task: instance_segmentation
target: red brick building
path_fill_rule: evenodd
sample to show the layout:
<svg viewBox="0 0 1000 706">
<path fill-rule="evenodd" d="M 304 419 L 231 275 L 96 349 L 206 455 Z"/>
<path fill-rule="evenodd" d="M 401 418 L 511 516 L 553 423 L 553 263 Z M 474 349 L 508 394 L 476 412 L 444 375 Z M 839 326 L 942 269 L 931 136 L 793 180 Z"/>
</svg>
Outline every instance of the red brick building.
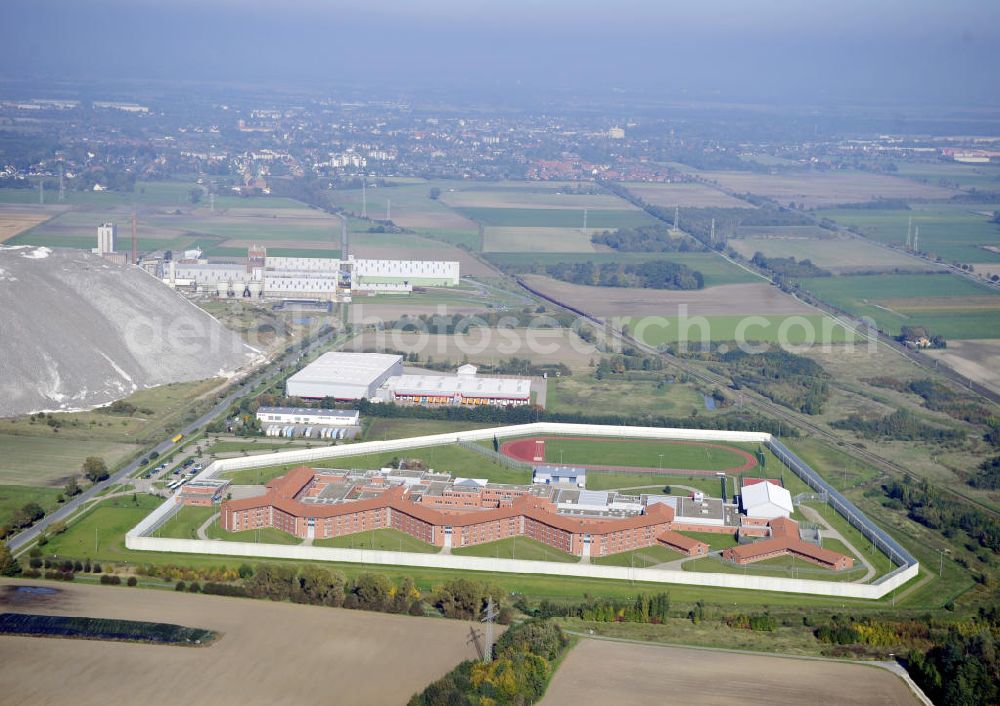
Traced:
<svg viewBox="0 0 1000 706">
<path fill-rule="evenodd" d="M 314 500 L 323 494 L 317 487 L 332 477 L 302 466 L 268 483 L 265 495 L 222 503 L 220 525 L 231 533 L 271 526 L 298 537 L 320 539 L 391 527 L 435 546 L 459 547 L 485 543 L 516 536 L 526 536 L 574 555 L 603 556 L 662 543 L 692 556 L 706 555 L 709 545 L 671 531 L 674 510 L 666 504 L 651 504 L 643 514 L 624 517 L 592 517 L 559 513 L 553 500 L 533 494 L 527 486 L 466 487 L 459 484 L 436 496 L 411 493 L 406 485 L 386 483 L 383 479 L 372 479 L 352 487 L 343 500 L 326 504 Z"/>
<path fill-rule="evenodd" d="M 853 568 L 854 558 L 815 545 L 800 538 L 797 522 L 788 518 L 780 517 L 767 522 L 770 537 L 750 544 L 744 544 L 729 548 L 723 551 L 722 557 L 739 565 L 744 565 L 780 556 L 791 555 L 829 569 L 842 570 Z M 741 535 L 758 536 L 762 528 L 759 522 L 740 528 Z"/>
</svg>

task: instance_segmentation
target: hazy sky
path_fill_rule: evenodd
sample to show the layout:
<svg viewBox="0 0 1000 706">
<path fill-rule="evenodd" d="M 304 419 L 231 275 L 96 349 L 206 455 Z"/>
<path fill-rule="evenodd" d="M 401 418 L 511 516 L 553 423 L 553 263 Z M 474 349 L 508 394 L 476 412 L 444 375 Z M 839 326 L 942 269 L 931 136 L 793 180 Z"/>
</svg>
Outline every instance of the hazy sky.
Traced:
<svg viewBox="0 0 1000 706">
<path fill-rule="evenodd" d="M 644 87 L 663 94 L 756 101 L 902 103 L 952 103 L 959 107 L 1000 103 L 1000 3 L 996 0 L 703 0 L 697 3 L 644 0 L 503 0 L 366 0 L 354 3 L 313 0 L 0 0 L 0 38 L 6 51 L 0 72 L 4 79 L 27 77 L 166 79 L 284 83 L 328 87 L 347 82 L 400 89 L 437 85 L 501 90 L 510 87 L 596 89 Z"/>
</svg>

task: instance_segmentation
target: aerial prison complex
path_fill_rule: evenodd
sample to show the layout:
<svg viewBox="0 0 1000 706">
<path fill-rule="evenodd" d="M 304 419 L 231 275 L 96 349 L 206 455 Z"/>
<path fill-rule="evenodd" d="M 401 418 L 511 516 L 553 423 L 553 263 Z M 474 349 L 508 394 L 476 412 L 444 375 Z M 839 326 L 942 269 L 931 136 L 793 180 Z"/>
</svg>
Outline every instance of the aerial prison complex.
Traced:
<svg viewBox="0 0 1000 706">
<path fill-rule="evenodd" d="M 832 570 L 851 568 L 853 559 L 800 539 L 797 523 L 787 517 L 792 507 L 789 492 L 772 480 L 762 483 L 775 489 L 747 493 L 743 509 L 694 492 L 691 497 L 653 495 L 631 496 L 548 482 L 525 485 L 493 484 L 484 479 L 454 478 L 447 474 L 416 470 L 348 471 L 299 467 L 268 483 L 264 494 L 222 502 L 219 523 L 226 531 L 235 532 L 271 527 L 306 540 L 330 538 L 390 527 L 445 550 L 523 536 L 579 557 L 599 557 L 661 544 L 690 557 L 707 556 L 710 545 L 680 532 L 738 533 L 742 543 L 723 557 L 741 565 L 788 553 Z"/>
<path fill-rule="evenodd" d="M 405 373 L 401 355 L 370 353 L 330 352 L 324 354 L 289 378 L 286 384 L 286 394 L 291 397 L 310 399 L 332 398 L 337 400 L 348 401 L 363 399 L 401 404 L 442 405 L 482 405 L 521 406 L 531 403 L 531 380 L 526 378 L 492 377 L 478 375 L 477 368 L 472 365 L 462 365 L 454 375 Z"/>
</svg>

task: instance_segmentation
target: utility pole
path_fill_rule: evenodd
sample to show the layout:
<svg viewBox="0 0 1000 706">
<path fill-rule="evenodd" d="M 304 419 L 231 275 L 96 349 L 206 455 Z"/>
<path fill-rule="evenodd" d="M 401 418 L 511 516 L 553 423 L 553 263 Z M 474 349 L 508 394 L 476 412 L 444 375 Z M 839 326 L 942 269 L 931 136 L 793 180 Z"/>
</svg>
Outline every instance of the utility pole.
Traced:
<svg viewBox="0 0 1000 706">
<path fill-rule="evenodd" d="M 390 207 L 391 203 L 390 199 L 387 199 L 386 206 L 386 215 L 385 219 L 387 222 L 391 220 L 391 212 Z"/>
<path fill-rule="evenodd" d="M 44 205 L 44 180 L 39 182 L 39 201 L 40 205 Z"/>
<path fill-rule="evenodd" d="M 905 248 L 908 251 L 912 251 L 912 214 L 909 218 L 906 237 Z"/>
<path fill-rule="evenodd" d="M 59 188 L 58 201 L 61 202 L 65 201 L 64 169 L 64 162 L 60 158 L 59 165 Z"/>
<path fill-rule="evenodd" d="M 673 230 L 678 232 L 679 228 L 679 206 L 675 206 L 675 211 L 673 223 Z"/>
<path fill-rule="evenodd" d="M 586 230 L 587 228 L 588 209 L 584 207 L 583 214 L 583 230 Z"/>
<path fill-rule="evenodd" d="M 483 652 L 483 662 L 488 663 L 492 661 L 492 652 L 494 629 L 494 622 L 499 613 L 495 608 L 492 596 L 490 596 L 488 602 L 482 622 L 486 624 L 486 633 L 485 644 Z"/>
<path fill-rule="evenodd" d="M 366 185 L 366 177 L 363 176 L 362 191 L 362 211 L 361 218 L 367 218 L 367 208 Z"/>
</svg>

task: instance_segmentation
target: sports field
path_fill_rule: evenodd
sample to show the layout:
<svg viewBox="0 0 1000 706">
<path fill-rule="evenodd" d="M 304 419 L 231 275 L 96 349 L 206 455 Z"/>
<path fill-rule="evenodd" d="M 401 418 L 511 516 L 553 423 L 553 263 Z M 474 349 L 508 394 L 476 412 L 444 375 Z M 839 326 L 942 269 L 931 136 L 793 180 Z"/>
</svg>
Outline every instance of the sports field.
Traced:
<svg viewBox="0 0 1000 706">
<path fill-rule="evenodd" d="M 717 189 L 698 183 L 658 183 L 626 182 L 624 185 L 629 192 L 651 205 L 667 208 L 753 208 L 752 204 L 729 195 Z M 679 225 L 683 229 L 683 222 Z"/>
<path fill-rule="evenodd" d="M 870 317 L 883 329 L 895 336 L 903 325 L 927 326 L 934 335 L 941 335 L 948 339 L 995 338 L 1000 328 L 1000 295 L 987 287 L 952 274 L 924 275 L 849 276 L 806 279 L 801 284 L 819 298 L 854 315 Z"/>
<path fill-rule="evenodd" d="M 870 666 L 830 660 L 808 660 L 721 651 L 702 650 L 649 644 L 632 644 L 584 638 L 569 654 L 555 675 L 541 704 L 545 706 L 574 706 L 585 703 L 613 703 L 619 706 L 642 706 L 646 704 L 667 703 L 727 706 L 734 703 L 765 706 L 795 706 L 806 704 L 913 706 L 919 703 L 899 677 L 886 670 Z"/>
<path fill-rule="evenodd" d="M 210 629 L 220 633 L 220 639 L 209 647 L 198 649 L 171 648 L 154 645 L 3 636 L 4 658 L 0 664 L 0 680 L 4 685 L 6 703 L 42 704 L 81 703 L 163 704 L 240 703 L 304 704 L 330 702 L 347 705 L 400 704 L 463 660 L 476 658 L 475 646 L 468 642 L 469 624 L 458 620 L 440 620 L 320 607 L 121 587 L 46 584 L 57 591 L 32 604 L 3 605 L 3 610 L 164 622 Z M 386 678 L 387 665 L 391 665 L 391 678 Z"/>
<path fill-rule="evenodd" d="M 919 250 L 944 258 L 946 262 L 983 263 L 1000 263 L 1000 224 L 991 223 L 992 213 L 1000 209 L 1000 205 L 993 203 L 959 204 L 930 204 L 912 203 L 909 210 L 845 209 L 817 211 L 817 216 L 831 219 L 843 226 L 854 226 L 865 236 L 887 244 L 905 246 L 907 230 L 911 217 L 915 232 L 919 228 Z"/>
<path fill-rule="evenodd" d="M 577 437 L 532 437 L 508 441 L 501 444 L 500 453 L 527 463 L 540 462 L 581 467 L 597 470 L 645 470 L 652 473 L 667 471 L 681 473 L 692 471 L 736 473 L 746 472 L 757 466 L 757 460 L 751 452 L 728 445 L 704 442 L 636 439 L 612 439 Z"/>
</svg>

